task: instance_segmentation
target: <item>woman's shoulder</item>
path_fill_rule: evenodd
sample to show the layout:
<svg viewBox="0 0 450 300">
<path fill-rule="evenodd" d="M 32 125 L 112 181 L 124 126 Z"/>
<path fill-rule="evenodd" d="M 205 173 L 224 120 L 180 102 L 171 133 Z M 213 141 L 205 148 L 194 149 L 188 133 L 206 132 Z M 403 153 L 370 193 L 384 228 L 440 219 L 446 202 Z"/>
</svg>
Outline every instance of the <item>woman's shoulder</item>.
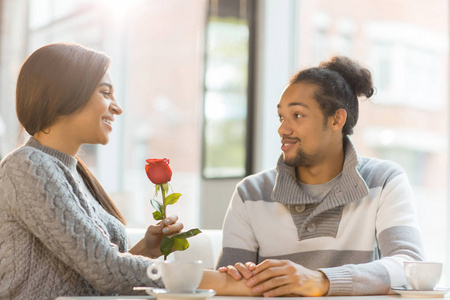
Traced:
<svg viewBox="0 0 450 300">
<path fill-rule="evenodd" d="M 62 185 L 67 187 L 65 183 L 70 177 L 70 170 L 63 165 L 58 159 L 32 146 L 26 145 L 13 151 L 3 159 L 0 165 L 0 202 L 6 202 L 11 205 L 10 199 L 15 199 L 14 205 L 18 205 L 17 196 L 18 192 L 22 194 L 22 200 L 27 201 L 35 196 L 42 195 L 49 192 L 56 193 Z"/>
<path fill-rule="evenodd" d="M 6 155 L 2 161 L 2 164 L 8 164 L 19 163 L 29 161 L 43 160 L 45 155 L 47 155 L 45 153 L 39 150 L 34 147 L 28 145 L 24 145 L 14 150 L 7 155 Z"/>
<path fill-rule="evenodd" d="M 34 147 L 28 145 L 24 145 L 15 150 L 10 153 L 1 161 L 0 168 L 1 172 L 8 172 L 14 170 L 19 170 L 23 172 L 31 171 L 40 168 L 46 169 L 51 168 L 56 166 L 57 159 L 53 157 Z"/>
</svg>

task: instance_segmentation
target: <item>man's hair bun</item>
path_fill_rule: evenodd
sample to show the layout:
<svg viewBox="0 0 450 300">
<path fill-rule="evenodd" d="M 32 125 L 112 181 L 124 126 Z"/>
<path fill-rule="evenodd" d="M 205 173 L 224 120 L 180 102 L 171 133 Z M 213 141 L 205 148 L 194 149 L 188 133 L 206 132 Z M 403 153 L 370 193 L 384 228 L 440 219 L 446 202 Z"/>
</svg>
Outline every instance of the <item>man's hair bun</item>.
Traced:
<svg viewBox="0 0 450 300">
<path fill-rule="evenodd" d="M 325 62 L 319 63 L 319 68 L 324 68 L 338 73 L 342 76 L 353 91 L 355 92 L 356 96 L 364 96 L 370 98 L 374 93 L 374 91 L 371 74 L 369 70 L 360 66 L 356 61 L 352 60 L 347 57 L 343 56 L 336 56 Z"/>
</svg>

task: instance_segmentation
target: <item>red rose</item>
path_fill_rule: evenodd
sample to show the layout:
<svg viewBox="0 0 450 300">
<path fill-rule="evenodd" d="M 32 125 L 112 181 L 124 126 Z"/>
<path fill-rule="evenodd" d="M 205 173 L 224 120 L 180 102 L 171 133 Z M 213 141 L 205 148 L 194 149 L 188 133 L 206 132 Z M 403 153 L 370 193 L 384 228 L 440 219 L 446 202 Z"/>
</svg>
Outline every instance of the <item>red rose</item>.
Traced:
<svg viewBox="0 0 450 300">
<path fill-rule="evenodd" d="M 165 159 L 148 159 L 146 160 L 147 164 L 145 165 L 145 169 L 148 177 L 152 183 L 157 184 L 162 184 L 166 183 L 170 181 L 172 176 L 172 172 L 169 166 L 169 159 L 163 158 Z"/>
</svg>

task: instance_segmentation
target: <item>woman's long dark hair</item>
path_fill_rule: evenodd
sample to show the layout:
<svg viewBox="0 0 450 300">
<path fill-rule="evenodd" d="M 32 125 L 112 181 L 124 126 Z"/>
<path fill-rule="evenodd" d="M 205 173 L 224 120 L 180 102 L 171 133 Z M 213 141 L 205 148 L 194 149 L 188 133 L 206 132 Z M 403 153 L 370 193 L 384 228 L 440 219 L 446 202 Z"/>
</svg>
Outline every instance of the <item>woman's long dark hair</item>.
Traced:
<svg viewBox="0 0 450 300">
<path fill-rule="evenodd" d="M 16 91 L 16 112 L 19 121 L 28 134 L 33 135 L 38 132 L 45 132 L 56 120 L 60 116 L 68 115 L 83 107 L 89 100 L 108 69 L 110 64 L 110 58 L 104 54 L 87 48 L 77 44 L 55 43 L 40 48 L 30 55 L 22 66 L 18 77 Z M 125 224 L 125 219 L 95 177 L 78 157 L 77 169 L 92 194 L 106 211 Z"/>
<path fill-rule="evenodd" d="M 124 217 L 110 198 L 106 192 L 95 177 L 90 171 L 87 167 L 82 160 L 77 157 L 78 162 L 77 165 L 77 170 L 83 179 L 90 192 L 106 211 L 115 217 L 124 224 L 126 224 L 126 221 Z"/>
</svg>

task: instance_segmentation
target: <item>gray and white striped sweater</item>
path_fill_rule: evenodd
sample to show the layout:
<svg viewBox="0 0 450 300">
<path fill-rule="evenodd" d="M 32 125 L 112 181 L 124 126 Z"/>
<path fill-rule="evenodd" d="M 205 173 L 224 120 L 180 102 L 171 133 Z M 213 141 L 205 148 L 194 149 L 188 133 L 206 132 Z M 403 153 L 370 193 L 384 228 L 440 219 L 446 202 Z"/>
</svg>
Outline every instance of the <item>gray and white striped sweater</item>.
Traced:
<svg viewBox="0 0 450 300">
<path fill-rule="evenodd" d="M 347 138 L 345 142 L 345 160 L 342 172 L 337 182 L 324 199 L 312 199 L 302 188 L 295 176 L 295 169 L 285 164 L 280 156 L 276 168 L 246 178 L 238 184 L 229 206 L 224 223 L 223 249 L 217 263 L 218 267 L 248 261 L 259 263 L 266 259 L 288 259 L 307 268 L 324 272 L 330 281 L 330 289 L 328 295 L 354 295 L 385 294 L 389 292 L 391 286 L 400 286 L 406 284 L 403 271 L 403 261 L 423 260 L 422 239 L 417 220 L 411 189 L 405 172 L 395 163 L 371 158 L 358 157 L 351 141 Z"/>
</svg>

